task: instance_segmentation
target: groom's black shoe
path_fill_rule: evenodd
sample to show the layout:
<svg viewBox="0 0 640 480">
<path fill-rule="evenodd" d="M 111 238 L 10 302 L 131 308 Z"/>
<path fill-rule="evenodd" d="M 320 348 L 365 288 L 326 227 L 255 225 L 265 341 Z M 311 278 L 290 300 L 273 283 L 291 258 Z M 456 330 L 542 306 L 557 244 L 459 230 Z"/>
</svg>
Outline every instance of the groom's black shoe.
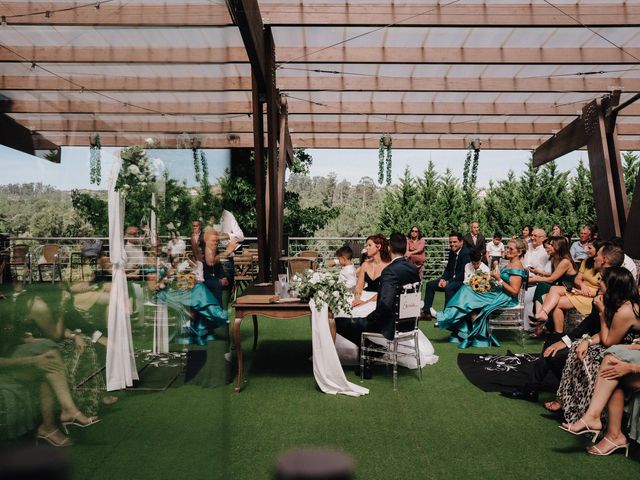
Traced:
<svg viewBox="0 0 640 480">
<path fill-rule="evenodd" d="M 356 367 L 354 371 L 356 375 L 357 376 L 362 378 L 366 380 L 368 380 L 372 379 L 372 374 L 371 367 L 368 365 L 364 365 L 362 372 L 359 366 Z"/>
<path fill-rule="evenodd" d="M 532 402 L 538 402 L 538 392 L 530 388 L 524 388 L 515 390 L 507 392 L 501 392 L 501 395 L 508 398 L 524 400 Z"/>
</svg>

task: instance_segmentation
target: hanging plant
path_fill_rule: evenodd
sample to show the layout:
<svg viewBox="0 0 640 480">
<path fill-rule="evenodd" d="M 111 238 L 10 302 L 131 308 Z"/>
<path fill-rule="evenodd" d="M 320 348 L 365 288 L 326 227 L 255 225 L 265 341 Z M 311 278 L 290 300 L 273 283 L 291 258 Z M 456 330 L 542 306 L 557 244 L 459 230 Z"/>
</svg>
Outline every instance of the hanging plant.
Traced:
<svg viewBox="0 0 640 480">
<path fill-rule="evenodd" d="M 200 183 L 201 182 L 200 171 L 200 162 L 199 153 L 197 148 L 192 148 L 193 162 L 195 178 L 196 182 Z"/>
<path fill-rule="evenodd" d="M 379 149 L 378 153 L 379 161 L 378 165 L 379 169 L 378 174 L 378 183 L 381 184 L 384 182 L 386 171 L 386 184 L 390 185 L 391 181 L 392 163 L 392 137 L 389 135 L 382 135 L 379 140 Z"/>
<path fill-rule="evenodd" d="M 465 202 L 468 209 L 472 209 L 473 205 L 473 199 L 477 181 L 477 174 L 479 161 L 480 147 L 481 143 L 479 139 L 475 139 L 469 143 L 464 165 L 463 174 L 463 193 L 465 197 Z M 474 211 L 469 211 L 468 213 L 469 217 L 474 215 Z"/>
<path fill-rule="evenodd" d="M 90 137 L 90 183 L 93 184 L 99 185 L 101 181 L 101 142 L 100 135 L 96 133 L 96 134 Z"/>
</svg>

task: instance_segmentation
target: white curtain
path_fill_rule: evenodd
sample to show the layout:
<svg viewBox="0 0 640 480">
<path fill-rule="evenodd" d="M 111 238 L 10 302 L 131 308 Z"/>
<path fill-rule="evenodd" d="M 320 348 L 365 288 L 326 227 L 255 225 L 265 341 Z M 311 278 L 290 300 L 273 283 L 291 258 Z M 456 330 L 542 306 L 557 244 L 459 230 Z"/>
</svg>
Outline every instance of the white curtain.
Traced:
<svg viewBox="0 0 640 480">
<path fill-rule="evenodd" d="M 138 380 L 138 374 L 136 369 L 131 331 L 128 290 L 125 269 L 127 259 L 124 247 L 123 233 L 125 206 L 120 194 L 114 188 L 122 163 L 118 153 L 114 154 L 115 158 L 110 180 L 108 196 L 109 235 L 110 259 L 112 266 L 112 284 L 110 293 L 108 315 L 108 340 L 106 364 L 107 390 L 111 391 L 125 388 L 133 385 L 133 380 Z"/>
<path fill-rule="evenodd" d="M 328 314 L 328 308 L 326 304 L 318 311 L 313 300 L 311 300 L 310 305 L 312 317 L 313 370 L 315 379 L 319 387 L 324 393 L 333 394 L 342 394 L 350 396 L 359 396 L 369 394 L 369 389 L 347 381 L 343 370 L 329 329 Z"/>
</svg>

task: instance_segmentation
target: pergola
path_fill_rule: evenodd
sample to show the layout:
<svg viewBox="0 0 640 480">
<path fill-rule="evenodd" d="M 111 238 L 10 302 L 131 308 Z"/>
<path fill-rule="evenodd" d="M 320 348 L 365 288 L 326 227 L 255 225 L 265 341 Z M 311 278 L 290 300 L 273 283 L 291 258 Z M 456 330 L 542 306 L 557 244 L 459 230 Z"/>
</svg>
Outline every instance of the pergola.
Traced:
<svg viewBox="0 0 640 480">
<path fill-rule="evenodd" d="M 263 267 L 276 268 L 281 247 L 284 164 L 294 148 L 376 148 L 381 134 L 391 134 L 394 148 L 467 148 L 472 139 L 481 139 L 483 149 L 535 149 L 538 165 L 572 149 L 588 146 L 599 221 L 605 233 L 624 235 L 633 249 L 626 226 L 627 206 L 620 194 L 621 176 L 618 150 L 640 150 L 640 104 L 630 103 L 640 90 L 640 0 L 419 0 L 411 1 L 366 0 L 104 0 L 0 1 L 0 103 L 2 110 L 0 142 L 29 151 L 75 145 L 88 146 L 91 133 L 99 133 L 103 147 L 139 144 L 153 136 L 162 147 L 178 147 L 185 135 L 197 136 L 203 148 L 251 148 L 267 159 L 266 173 L 256 161 L 259 221 Z M 591 128 L 576 142 L 577 119 L 591 115 L 603 121 L 604 138 L 596 141 Z M 628 104 L 626 108 L 613 112 L 617 105 Z M 595 148 L 607 153 L 598 158 Z"/>
</svg>

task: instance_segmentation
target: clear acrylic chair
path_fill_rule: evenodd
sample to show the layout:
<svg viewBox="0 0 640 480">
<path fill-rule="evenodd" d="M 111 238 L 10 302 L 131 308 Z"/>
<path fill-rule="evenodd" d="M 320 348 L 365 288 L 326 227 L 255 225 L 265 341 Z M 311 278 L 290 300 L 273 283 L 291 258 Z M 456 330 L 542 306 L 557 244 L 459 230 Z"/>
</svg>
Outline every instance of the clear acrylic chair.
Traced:
<svg viewBox="0 0 640 480">
<path fill-rule="evenodd" d="M 513 307 L 509 307 L 494 311 L 489 316 L 489 332 L 491 336 L 493 331 L 498 329 L 503 330 L 515 330 L 519 331 L 521 342 L 524 349 L 526 340 L 525 329 L 525 294 L 527 286 L 527 278 L 522 283 L 518 296 L 518 304 Z"/>
<path fill-rule="evenodd" d="M 389 340 L 380 333 L 368 332 L 362 332 L 361 337 L 360 371 L 363 378 L 365 364 L 378 363 L 393 366 L 393 388 L 397 391 L 397 375 L 398 359 L 407 356 L 414 357 L 418 368 L 420 380 L 422 380 L 422 370 L 420 366 L 420 354 L 419 350 L 418 323 L 422 305 L 420 290 L 420 281 L 402 286 L 396 294 L 394 304 L 395 319 L 394 338 Z"/>
</svg>

